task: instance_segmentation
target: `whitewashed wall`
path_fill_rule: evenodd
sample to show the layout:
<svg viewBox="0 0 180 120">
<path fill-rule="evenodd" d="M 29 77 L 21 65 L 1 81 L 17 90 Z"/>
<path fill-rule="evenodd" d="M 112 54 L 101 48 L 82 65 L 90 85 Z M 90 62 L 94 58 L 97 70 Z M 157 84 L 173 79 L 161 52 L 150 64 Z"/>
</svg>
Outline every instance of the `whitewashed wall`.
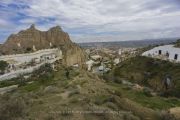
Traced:
<svg viewBox="0 0 180 120">
<path fill-rule="evenodd" d="M 174 45 L 165 45 L 163 46 L 156 47 L 150 50 L 143 53 L 142 56 L 144 56 L 155 57 L 159 55 L 159 50 L 163 51 L 162 52 L 162 55 L 166 55 L 167 51 L 169 54 L 168 60 L 175 62 L 180 62 L 180 48 L 175 48 Z M 177 55 L 178 53 L 178 58 L 176 61 L 174 58 L 176 53 Z"/>
<path fill-rule="evenodd" d="M 35 58 L 39 58 L 40 60 L 40 56 L 47 54 L 56 54 L 57 56 L 62 58 L 62 51 L 56 48 L 54 49 L 48 49 L 40 50 L 36 52 L 24 54 L 9 55 L 0 56 L 0 61 L 2 60 L 4 61 L 13 60 L 18 62 L 18 64 L 23 64 L 21 63 L 29 62 L 33 59 Z"/>
<path fill-rule="evenodd" d="M 15 78 L 21 75 L 31 73 L 36 70 L 40 68 L 40 67 L 46 63 L 53 63 L 57 60 L 62 59 L 61 57 L 57 57 L 57 58 L 50 60 L 47 61 L 42 63 L 35 66 L 30 67 L 25 69 L 22 69 L 10 72 L 11 73 L 7 73 L 5 74 L 0 76 L 0 81 L 8 80 L 14 78 Z"/>
</svg>

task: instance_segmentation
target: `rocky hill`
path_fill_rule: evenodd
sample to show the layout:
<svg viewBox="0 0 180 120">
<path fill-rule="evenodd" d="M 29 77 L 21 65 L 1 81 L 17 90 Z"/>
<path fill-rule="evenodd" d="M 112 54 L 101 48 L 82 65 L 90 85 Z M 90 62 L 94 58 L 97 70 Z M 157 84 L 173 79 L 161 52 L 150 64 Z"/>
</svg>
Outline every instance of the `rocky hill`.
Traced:
<svg viewBox="0 0 180 120">
<path fill-rule="evenodd" d="M 141 56 L 137 56 L 137 57 L 127 60 L 119 64 L 119 66 L 115 68 L 114 72 L 114 76 L 118 77 L 125 78 L 135 83 L 138 83 L 142 85 L 148 86 L 159 92 L 161 93 L 159 94 L 165 94 L 168 96 L 173 96 L 180 97 L 179 93 L 180 87 L 180 83 L 179 78 L 180 80 L 179 72 L 180 74 L 180 68 L 179 70 L 180 65 L 179 63 L 175 64 L 167 61 L 164 61 L 156 59 Z M 162 81 L 164 80 L 167 75 L 169 75 L 172 79 L 171 87 L 166 91 L 164 93 L 164 85 Z"/>
<path fill-rule="evenodd" d="M 26 30 L 23 30 L 16 34 L 13 34 L 9 36 L 7 40 L 1 47 L 1 54 L 16 54 L 32 52 L 38 50 L 42 49 L 53 48 L 57 47 L 61 49 L 63 53 L 64 57 L 64 62 L 68 65 L 78 64 L 82 66 L 85 60 L 85 55 L 82 49 L 77 45 L 71 41 L 69 36 L 68 33 L 64 32 L 61 28 L 60 26 L 53 27 L 51 28 L 47 31 L 41 31 L 36 29 L 35 26 L 36 25 L 31 25 L 31 27 Z"/>
<path fill-rule="evenodd" d="M 50 70 L 44 66 L 42 69 L 46 70 L 43 74 L 40 70 L 36 71 L 34 75 L 28 79 L 33 82 L 30 84 L 20 85 L 14 92 L 10 92 L 3 95 L 0 94 L 0 107 L 4 109 L 0 109 L 0 120 L 12 120 L 16 119 L 18 120 L 22 119 L 53 120 L 160 120 L 159 113 L 152 109 L 148 108 L 136 103 L 129 99 L 123 97 L 120 90 L 118 85 L 117 87 L 109 85 L 103 80 L 96 75 L 86 72 L 88 71 L 80 70 L 75 68 L 70 70 L 70 75 L 68 79 L 64 75 L 65 68 L 58 65 L 57 71 Z"/>
</svg>

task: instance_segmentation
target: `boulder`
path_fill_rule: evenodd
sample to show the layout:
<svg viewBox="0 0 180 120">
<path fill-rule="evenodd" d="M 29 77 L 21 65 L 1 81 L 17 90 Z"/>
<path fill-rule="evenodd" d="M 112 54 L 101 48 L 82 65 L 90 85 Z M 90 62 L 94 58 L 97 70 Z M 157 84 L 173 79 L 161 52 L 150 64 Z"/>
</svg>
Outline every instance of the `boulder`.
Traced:
<svg viewBox="0 0 180 120">
<path fill-rule="evenodd" d="M 174 107 L 176 108 L 172 108 L 169 110 L 170 114 L 171 114 L 178 120 L 180 120 L 180 107 Z"/>
</svg>

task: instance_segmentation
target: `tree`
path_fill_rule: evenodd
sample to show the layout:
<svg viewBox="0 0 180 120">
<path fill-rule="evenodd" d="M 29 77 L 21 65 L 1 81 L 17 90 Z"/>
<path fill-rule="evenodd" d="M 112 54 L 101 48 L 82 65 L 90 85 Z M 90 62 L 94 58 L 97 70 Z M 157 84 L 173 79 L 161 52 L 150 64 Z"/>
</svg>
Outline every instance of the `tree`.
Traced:
<svg viewBox="0 0 180 120">
<path fill-rule="evenodd" d="M 5 61 L 0 61 L 0 70 L 3 71 L 7 68 L 5 67 L 8 67 L 8 63 Z"/>
<path fill-rule="evenodd" d="M 179 38 L 176 42 L 175 47 L 180 47 L 180 40 Z"/>
<path fill-rule="evenodd" d="M 32 48 L 28 47 L 27 49 L 26 47 L 26 51 L 27 53 L 32 52 Z"/>
</svg>

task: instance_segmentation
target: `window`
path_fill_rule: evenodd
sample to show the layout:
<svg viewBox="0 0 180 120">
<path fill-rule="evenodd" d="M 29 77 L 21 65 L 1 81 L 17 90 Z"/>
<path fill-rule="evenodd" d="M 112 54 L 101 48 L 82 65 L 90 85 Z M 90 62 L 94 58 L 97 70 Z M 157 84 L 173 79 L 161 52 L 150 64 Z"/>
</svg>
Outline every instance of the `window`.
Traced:
<svg viewBox="0 0 180 120">
<path fill-rule="evenodd" d="M 166 57 L 169 57 L 169 53 L 167 51 L 166 53 Z"/>
</svg>

